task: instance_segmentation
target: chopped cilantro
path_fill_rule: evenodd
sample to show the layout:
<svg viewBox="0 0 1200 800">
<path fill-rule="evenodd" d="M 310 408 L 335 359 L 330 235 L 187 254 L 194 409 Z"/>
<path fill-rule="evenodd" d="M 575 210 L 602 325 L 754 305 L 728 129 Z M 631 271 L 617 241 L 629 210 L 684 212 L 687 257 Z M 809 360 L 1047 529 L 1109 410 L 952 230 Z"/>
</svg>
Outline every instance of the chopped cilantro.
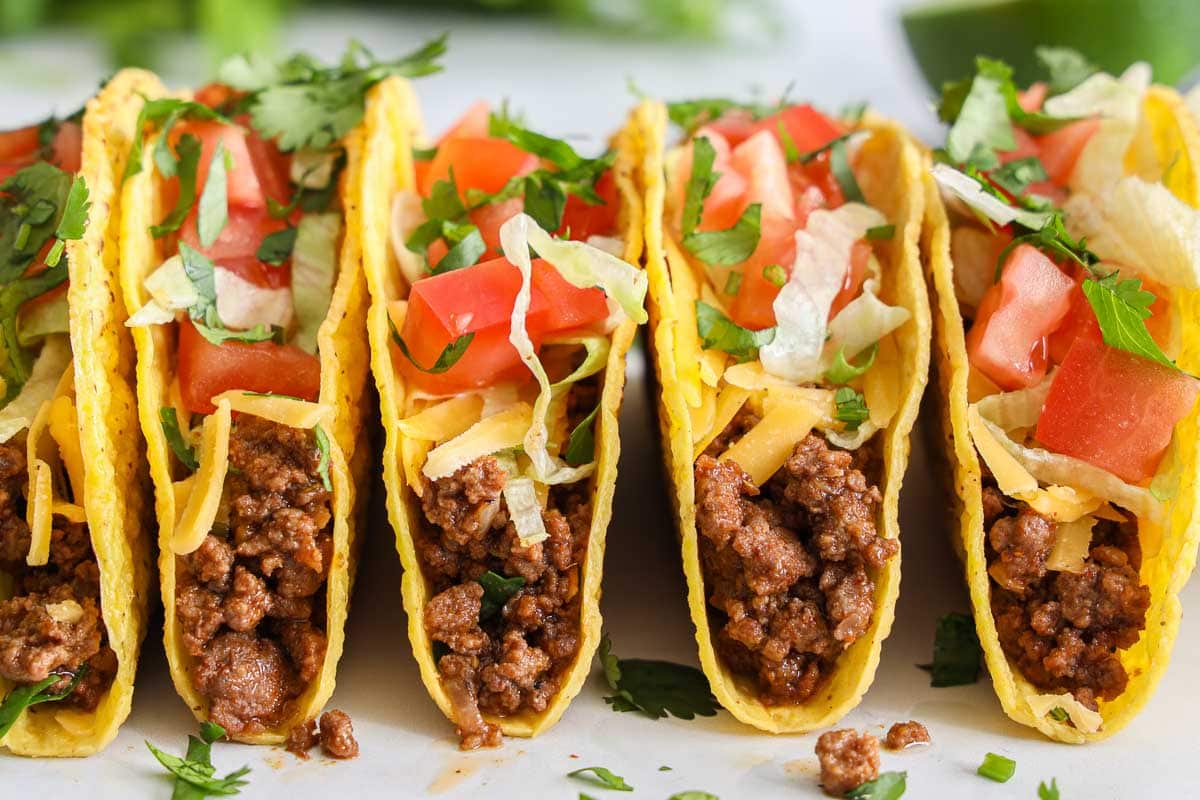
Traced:
<svg viewBox="0 0 1200 800">
<path fill-rule="evenodd" d="M 1016 761 L 1003 756 L 989 752 L 985 756 L 984 760 L 977 770 L 978 775 L 999 783 L 1004 783 L 1011 779 L 1015 773 L 1016 767 Z"/>
<path fill-rule="evenodd" d="M 905 794 L 907 772 L 890 771 L 882 773 L 875 780 L 865 783 L 846 793 L 845 797 L 854 800 L 897 800 Z"/>
<path fill-rule="evenodd" d="M 834 146 L 840 142 L 844 143 L 854 134 L 850 132 L 834 138 L 819 147 L 801 154 L 798 159 L 800 164 L 807 164 L 813 161 L 822 155 L 830 151 Z"/>
<path fill-rule="evenodd" d="M 597 405 L 571 432 L 564 454 L 564 459 L 570 466 L 578 466 L 592 462 L 594 458 L 594 438 L 593 425 L 601 406 Z"/>
<path fill-rule="evenodd" d="M 783 147 L 787 163 L 790 164 L 797 162 L 800 157 L 800 153 L 794 140 L 784 124 L 783 119 L 779 117 L 776 124 L 777 132 L 781 143 Z"/>
<path fill-rule="evenodd" d="M 865 238 L 870 241 L 875 241 L 890 240 L 894 237 L 895 231 L 895 224 L 885 224 L 868 228 L 865 233 Z"/>
<path fill-rule="evenodd" d="M 836 354 L 832 364 L 825 374 L 826 380 L 833 384 L 845 384 L 867 372 L 874 363 L 878 349 L 878 341 L 867 350 L 864 362 L 859 364 L 852 363 L 845 356 L 845 348 L 840 348 Z"/>
<path fill-rule="evenodd" d="M 427 148 L 412 148 L 412 156 L 415 161 L 431 161 L 436 156 L 437 150 L 437 146 Z"/>
<path fill-rule="evenodd" d="M 216 298 L 215 267 L 211 259 L 185 243 L 180 242 L 179 252 L 184 272 L 191 283 L 197 295 L 197 302 L 188 309 L 190 317 L 194 320 L 207 320 L 210 316 L 215 318 Z"/>
<path fill-rule="evenodd" d="M 702 216 L 703 202 L 711 192 L 720 174 L 713 173 L 712 168 L 715 158 L 715 150 L 708 137 L 699 137 L 693 141 L 693 152 L 692 169 L 686 189 L 684 207 L 682 217 L 682 231 L 685 236 L 694 232 Z"/>
<path fill-rule="evenodd" d="M 1100 69 L 1078 51 L 1065 47 L 1038 46 L 1034 51 L 1037 58 L 1046 69 L 1049 76 L 1048 86 L 1050 94 L 1060 94 L 1071 90 Z"/>
<path fill-rule="evenodd" d="M 719 708 L 703 672 L 692 667 L 663 661 L 636 659 L 619 659 L 611 651 L 611 641 L 606 634 L 601 641 L 598 655 L 608 684 L 615 694 L 604 699 L 616 712 L 638 711 L 654 719 L 664 718 L 669 715 L 689 721 L 696 716 L 714 716 Z"/>
<path fill-rule="evenodd" d="M 988 174 L 988 178 L 994 183 L 1015 197 L 1022 195 L 1030 184 L 1047 180 L 1048 176 L 1040 159 L 1035 156 L 1011 161 L 992 170 Z"/>
<path fill-rule="evenodd" d="M 733 356 L 741 362 L 755 358 L 759 348 L 773 341 L 776 329 L 774 327 L 756 331 L 749 330 L 736 324 L 718 309 L 700 300 L 695 300 L 695 309 L 698 333 L 701 338 L 702 348 L 719 350 Z"/>
<path fill-rule="evenodd" d="M 283 344 L 284 329 L 279 326 L 270 326 L 259 324 L 247 330 L 232 330 L 224 327 L 216 317 L 215 306 L 209 312 L 205 321 L 193 320 L 193 325 L 198 333 L 210 343 L 219 346 L 227 342 L 254 343 L 268 341 L 274 341 L 279 344 Z"/>
<path fill-rule="evenodd" d="M 525 585 L 526 581 L 523 577 L 517 576 L 507 578 L 490 570 L 478 578 L 477 582 L 483 587 L 484 593 L 481 602 L 479 621 L 484 622 L 496 616 L 510 599 Z"/>
<path fill-rule="evenodd" d="M 938 688 L 964 685 L 974 683 L 978 678 L 981 664 L 982 652 L 972 616 L 960 613 L 952 613 L 944 616 L 937 622 L 931 673 L 931 686 Z"/>
<path fill-rule="evenodd" d="M 568 777 L 572 777 L 597 786 L 608 789 L 628 792 L 633 791 L 633 787 L 628 784 L 623 777 L 615 774 L 607 768 L 599 766 L 592 766 L 579 769 L 568 773 Z"/>
<path fill-rule="evenodd" d="M 427 368 L 418 363 L 412 355 L 406 343 L 395 328 L 393 323 L 389 320 L 392 338 L 402 353 L 417 369 L 430 374 L 442 374 L 455 365 L 466 351 L 476 333 L 472 332 L 461 335 L 445 346 L 433 365 Z"/>
<path fill-rule="evenodd" d="M 0 704 L 0 741 L 4 738 L 25 710 L 31 706 L 43 703 L 63 700 L 73 692 L 88 671 L 88 667 L 85 663 L 72 673 L 61 671 L 54 672 L 41 681 L 12 689 Z M 69 676 L 69 683 L 60 692 L 49 692 L 50 687 Z"/>
<path fill-rule="evenodd" d="M 729 229 L 717 231 L 694 231 L 684 236 L 683 244 L 690 252 L 706 264 L 726 266 L 736 265 L 748 259 L 757 247 L 761 233 L 761 202 L 749 205 L 735 224 Z"/>
<path fill-rule="evenodd" d="M 471 230 L 457 242 L 453 242 L 449 250 L 431 270 L 434 275 L 467 267 L 476 264 L 486 251 L 487 247 L 478 229 L 471 225 Z"/>
<path fill-rule="evenodd" d="M 176 204 L 160 224 L 150 226 L 150 231 L 155 238 L 160 238 L 179 229 L 190 213 L 196 201 L 198 167 L 202 149 L 200 141 L 189 133 L 185 133 L 175 146 L 176 158 L 173 169 L 179 180 Z"/>
<path fill-rule="evenodd" d="M 786 270 L 780 264 L 769 264 L 762 268 L 762 277 L 769 283 L 777 288 L 781 288 L 786 284 L 788 277 Z"/>
<path fill-rule="evenodd" d="M 835 140 L 830 149 L 830 171 L 838 183 L 846 202 L 865 202 L 864 196 L 850 165 L 845 140 Z"/>
<path fill-rule="evenodd" d="M 193 472 L 198 469 L 198 461 L 196 455 L 195 448 L 185 440 L 180 427 L 176 409 L 172 407 L 162 407 L 160 411 L 160 423 L 168 444 L 172 451 L 180 462 Z"/>
<path fill-rule="evenodd" d="M 127 179 L 139 173 L 142 168 L 142 156 L 147 126 L 158 129 L 159 135 L 154 152 L 154 160 L 157 168 L 164 178 L 174 177 L 179 163 L 169 150 L 170 131 L 177 122 L 183 119 L 208 120 L 231 124 L 230 120 L 218 112 L 200 103 L 174 98 L 146 99 L 139 113 L 135 129 L 142 134 L 134 138 L 123 179 Z"/>
<path fill-rule="evenodd" d="M 1044 782 L 1040 782 L 1038 788 L 1038 796 L 1039 800 L 1060 800 L 1060 794 L 1057 785 L 1056 779 L 1052 779 L 1049 787 Z"/>
<path fill-rule="evenodd" d="M 856 432 L 861 424 L 869 419 L 870 414 L 863 394 L 847 386 L 843 386 L 836 391 L 834 398 L 836 410 L 834 415 L 836 419 L 844 423 L 844 427 L 847 432 Z"/>
<path fill-rule="evenodd" d="M 267 234 L 263 239 L 256 253 L 256 257 L 261 261 L 277 266 L 281 265 L 292 255 L 299 228 L 293 227 L 289 227 Z"/>
<path fill-rule="evenodd" d="M 228 221 L 227 180 L 227 171 L 233 167 L 232 158 L 223 141 L 219 139 L 213 153 L 208 174 L 200 196 L 197 224 L 198 237 L 202 247 L 209 248 L 214 244 Z"/>
<path fill-rule="evenodd" d="M 211 745 L 227 733 L 221 726 L 206 721 L 201 727 L 199 737 L 190 734 L 185 758 L 164 752 L 147 740 L 146 745 L 159 763 L 175 776 L 173 800 L 199 800 L 212 795 L 231 795 L 239 793 L 241 787 L 248 783 L 244 778 L 251 770 L 246 766 L 221 778 L 215 777 L 215 769 L 211 761 Z"/>
<path fill-rule="evenodd" d="M 736 296 L 739 290 L 742 282 L 742 273 L 735 271 L 731 271 L 727 277 L 723 292 L 725 295 Z"/>
<path fill-rule="evenodd" d="M 859 101 L 843 106 L 839 111 L 839 117 L 852 125 L 858 125 L 861 121 L 869 105 L 867 101 Z"/>
</svg>

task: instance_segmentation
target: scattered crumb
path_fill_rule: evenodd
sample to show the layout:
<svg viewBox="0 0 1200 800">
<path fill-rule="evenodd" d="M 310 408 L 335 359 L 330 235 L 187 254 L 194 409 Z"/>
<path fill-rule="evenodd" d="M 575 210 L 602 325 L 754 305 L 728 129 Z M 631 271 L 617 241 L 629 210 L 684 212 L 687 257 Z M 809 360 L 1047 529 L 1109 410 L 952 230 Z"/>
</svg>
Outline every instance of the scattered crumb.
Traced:
<svg viewBox="0 0 1200 800">
<path fill-rule="evenodd" d="M 820 762 L 820 783 L 827 794 L 838 797 L 853 789 L 878 777 L 880 764 L 878 738 L 868 733 L 860 733 L 852 729 L 828 731 L 819 737 L 815 750 Z"/>
<path fill-rule="evenodd" d="M 904 722 L 896 722 L 888 731 L 885 742 L 887 748 L 891 750 L 902 750 L 912 746 L 929 744 L 931 740 L 929 732 L 923 724 L 914 720 Z"/>
<path fill-rule="evenodd" d="M 348 714 L 340 710 L 335 709 L 325 712 L 320 719 L 320 742 L 322 749 L 326 755 L 339 759 L 351 759 L 359 756 L 359 746 L 354 736 L 352 722 Z"/>
<path fill-rule="evenodd" d="M 285 743 L 287 751 L 304 760 L 309 758 L 308 751 L 317 745 L 319 740 L 317 732 L 317 720 L 308 720 L 294 726 L 288 734 Z"/>
</svg>

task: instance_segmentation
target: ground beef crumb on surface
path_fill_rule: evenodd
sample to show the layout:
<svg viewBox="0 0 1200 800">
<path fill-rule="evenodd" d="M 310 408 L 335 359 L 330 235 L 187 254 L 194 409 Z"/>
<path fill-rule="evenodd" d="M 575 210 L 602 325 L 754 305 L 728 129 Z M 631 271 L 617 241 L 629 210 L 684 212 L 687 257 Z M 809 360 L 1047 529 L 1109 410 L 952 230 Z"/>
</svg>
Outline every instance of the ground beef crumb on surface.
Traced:
<svg viewBox="0 0 1200 800">
<path fill-rule="evenodd" d="M 230 472 L 224 492 L 229 506 L 228 530 L 215 528 L 196 551 L 177 559 L 176 615 L 185 649 L 196 659 L 192 675 L 196 688 L 210 700 L 210 719 L 226 728 L 231 736 L 258 732 L 278 725 L 292 711 L 291 703 L 321 671 L 326 647 L 323 594 L 333 553 L 331 499 L 319 472 L 321 454 L 311 431 L 292 428 L 245 415 L 238 420 L 230 436 Z"/>
<path fill-rule="evenodd" d="M 832 796 L 839 797 L 863 784 L 878 778 L 880 765 L 879 742 L 875 736 L 850 729 L 843 729 L 824 732 L 818 739 L 815 750 L 820 763 L 820 780 L 825 792 Z"/>
<path fill-rule="evenodd" d="M 912 720 L 905 722 L 898 722 L 892 725 L 887 733 L 885 743 L 887 748 L 891 750 L 901 750 L 914 745 L 927 744 L 931 742 L 931 738 L 927 729 L 922 723 Z"/>
<path fill-rule="evenodd" d="M 30 544 L 23 490 L 27 479 L 25 451 L 20 446 L 0 443 L 0 570 L 12 577 L 12 597 L 0 603 L 0 676 L 17 684 L 37 683 L 56 673 L 64 676 L 49 689 L 63 692 L 75 671 L 85 664 L 88 670 L 69 697 L 45 708 L 68 706 L 93 711 L 108 690 L 118 669 L 116 654 L 109 646 L 100 603 L 100 574 L 86 523 L 72 523 L 60 516 L 53 516 L 48 564 L 30 568 L 25 562 Z"/>
<path fill-rule="evenodd" d="M 302 759 L 307 759 L 309 751 L 319 743 L 319 738 L 316 719 L 311 719 L 294 725 L 289 732 L 285 742 L 285 749 Z"/>
<path fill-rule="evenodd" d="M 339 759 L 351 759 L 357 757 L 359 753 L 359 746 L 354 736 L 352 722 L 350 716 L 341 710 L 334 709 L 326 712 L 320 717 L 320 742 L 324 753 L 331 757 Z"/>
<path fill-rule="evenodd" d="M 471 462 L 445 478 L 425 483 L 421 498 L 425 521 L 417 537 L 417 547 L 433 596 L 424 611 L 426 631 L 435 644 L 441 678 L 453 705 L 463 749 L 499 745 L 499 728 L 483 720 L 482 713 L 500 716 L 545 710 L 558 690 L 560 674 L 574 659 L 580 636 L 580 570 L 586 550 L 591 511 L 585 485 L 553 487 L 543 518 L 549 539 L 523 547 L 509 518 L 502 494 L 507 474 L 497 459 L 488 455 Z M 484 589 L 476 580 L 487 571 L 524 579 L 525 584 L 491 619 L 479 620 Z"/>
<path fill-rule="evenodd" d="M 820 436 L 810 435 L 798 444 L 785 465 L 760 489 L 736 463 L 702 455 L 695 465 L 697 517 L 702 563 L 711 607 L 716 610 L 717 651 L 735 671 L 755 677 L 762 700 L 770 704 L 801 703 L 815 693 L 839 654 L 868 630 L 873 618 L 875 585 L 867 570 L 880 568 L 899 551 L 898 542 L 880 537 L 876 525 L 882 495 L 859 468 L 870 459 L 830 447 Z M 729 424 L 719 450 L 752 425 L 754 417 L 744 410 Z"/>
<path fill-rule="evenodd" d="M 1029 681 L 1044 691 L 1072 693 L 1082 704 L 1096 710 L 1098 700 L 1113 700 L 1125 690 L 1129 678 L 1118 653 L 1136 643 L 1144 626 L 1151 593 L 1140 581 L 1141 554 L 1135 519 L 1121 523 L 1100 519 L 1094 529 L 1089 555 L 1080 573 L 1046 570 L 1045 561 L 1054 543 L 1054 523 L 1022 502 L 999 498 L 994 486 L 985 486 L 985 518 L 990 513 L 988 536 L 989 575 L 992 579 L 991 603 L 1002 648 Z"/>
</svg>

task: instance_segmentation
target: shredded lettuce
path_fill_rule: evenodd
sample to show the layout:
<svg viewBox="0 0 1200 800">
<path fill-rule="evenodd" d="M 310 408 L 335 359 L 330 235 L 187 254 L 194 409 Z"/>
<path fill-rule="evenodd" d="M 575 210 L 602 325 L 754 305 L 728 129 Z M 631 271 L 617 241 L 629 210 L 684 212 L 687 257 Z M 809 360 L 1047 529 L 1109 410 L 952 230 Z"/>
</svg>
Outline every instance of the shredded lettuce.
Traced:
<svg viewBox="0 0 1200 800">
<path fill-rule="evenodd" d="M 291 292 L 286 288 L 271 289 L 260 286 L 244 279 L 232 271 L 216 266 L 214 270 L 217 315 L 224 327 L 231 330 L 249 330 L 259 326 L 289 328 L 293 318 L 293 308 Z"/>
<path fill-rule="evenodd" d="M 1053 374 L 1048 376 L 1033 387 L 1020 390 L 989 395 L 981 399 L 976 404 L 982 417 L 990 421 L 1006 432 L 1018 429 L 1034 427 L 1037 423 L 1053 382 Z"/>
<path fill-rule="evenodd" d="M 306 149 L 295 150 L 291 163 L 289 179 L 291 183 L 301 188 L 317 190 L 325 188 L 333 178 L 334 166 L 340 153 L 336 150 Z"/>
<path fill-rule="evenodd" d="M 551 389 L 557 392 L 567 388 L 572 384 L 582 380 L 601 371 L 606 364 L 610 350 L 610 341 L 608 337 L 602 336 L 577 336 L 548 340 L 543 344 L 547 346 L 564 345 L 580 345 L 584 347 L 586 352 L 583 362 L 564 378 L 551 385 Z"/>
<path fill-rule="evenodd" d="M 534 480 L 530 477 L 521 474 L 516 458 L 509 454 L 497 456 L 498 461 L 509 473 L 502 492 L 506 505 L 509 518 L 512 522 L 522 545 L 527 546 L 549 539 L 542 514 L 542 505 L 539 499 Z"/>
<path fill-rule="evenodd" d="M 795 232 L 796 256 L 788 281 L 775 299 L 773 306 L 777 322 L 776 333 L 772 341 L 760 348 L 759 357 L 767 371 L 779 377 L 796 382 L 814 380 L 824 372 L 821 358 L 826 338 L 829 310 L 844 281 L 854 242 L 863 237 L 868 229 L 888 222 L 879 211 L 861 203 L 848 203 L 834 210 L 817 210 L 810 215 L 806 228 Z"/>
<path fill-rule="evenodd" d="M 127 327 L 138 327 L 168 323 L 174 321 L 176 311 L 188 309 L 199 301 L 200 297 L 191 279 L 185 271 L 182 259 L 179 255 L 174 255 L 166 260 L 146 278 L 144 285 L 151 299 L 145 304 L 126 321 Z"/>
<path fill-rule="evenodd" d="M 297 324 L 292 343 L 310 353 L 316 353 L 318 331 L 328 312 L 333 290 L 337 261 L 337 244 L 341 229 L 341 213 L 331 212 L 319 214 L 305 214 L 300 221 L 292 258 L 292 298 Z"/>
<path fill-rule="evenodd" d="M 1131 120 L 1137 118 L 1141 101 L 1151 82 L 1151 67 L 1145 62 L 1136 62 L 1125 70 L 1120 79 L 1104 72 L 1093 74 L 1068 92 L 1049 98 L 1044 104 L 1044 112 L 1050 116 L 1064 118 L 1102 116 Z"/>
<path fill-rule="evenodd" d="M 978 180 L 946 164 L 935 164 L 931 170 L 931 174 L 942 190 L 943 195 L 949 194 L 959 199 L 975 212 L 1000 225 L 1006 225 L 1015 221 L 1032 230 L 1040 230 L 1051 217 L 1051 212 L 1029 210 L 1010 205 L 984 189 Z"/>
<path fill-rule="evenodd" d="M 67 293 L 61 292 L 49 301 L 28 304 L 22 308 L 17 321 L 17 335 L 19 344 L 24 347 L 30 347 L 39 340 L 51 334 L 65 334 L 69 332 L 69 311 Z"/>
<path fill-rule="evenodd" d="M 70 365 L 72 356 L 68 337 L 60 334 L 47 337 L 31 369 L 30 376 L 17 394 L 0 412 L 0 442 L 5 442 L 30 425 L 43 403 L 52 399 L 63 373 Z"/>
<path fill-rule="evenodd" d="M 403 190 L 397 193 L 392 202 L 390 225 L 390 237 L 392 249 L 402 275 L 410 285 L 428 274 L 424 259 L 418 254 L 408 248 L 407 243 L 414 230 L 421 225 L 425 218 L 422 208 L 422 199 L 415 191 Z"/>
<path fill-rule="evenodd" d="M 907 308 L 887 305 L 878 298 L 881 280 L 880 269 L 877 259 L 872 255 L 868 263 L 869 277 L 864 283 L 861 294 L 848 303 L 829 324 L 828 339 L 825 349 L 827 362 L 829 353 L 839 354 L 848 359 L 853 358 L 907 322 L 911 315 Z"/>
</svg>

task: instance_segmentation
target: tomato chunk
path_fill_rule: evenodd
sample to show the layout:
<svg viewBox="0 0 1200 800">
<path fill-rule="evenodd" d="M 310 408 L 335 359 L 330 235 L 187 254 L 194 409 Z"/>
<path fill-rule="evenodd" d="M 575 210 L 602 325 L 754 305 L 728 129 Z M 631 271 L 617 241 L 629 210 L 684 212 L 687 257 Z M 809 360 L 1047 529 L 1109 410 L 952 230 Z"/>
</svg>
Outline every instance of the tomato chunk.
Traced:
<svg viewBox="0 0 1200 800">
<path fill-rule="evenodd" d="M 847 305 L 859 295 L 866 278 L 870 259 L 873 253 L 872 245 L 863 238 L 854 243 L 851 249 L 849 266 L 842 287 L 832 302 L 829 317 L 830 321 Z"/>
<path fill-rule="evenodd" d="M 556 235 L 567 236 L 574 240 L 584 241 L 592 235 L 611 235 L 616 229 L 619 204 L 618 190 L 611 169 L 602 174 L 595 182 L 594 189 L 603 202 L 595 205 L 588 203 L 574 194 L 568 195 L 564 208 L 563 221 Z"/>
<path fill-rule="evenodd" d="M 840 125 L 808 104 L 801 104 L 788 107 L 758 123 L 754 131 L 770 130 L 783 147 L 783 141 L 779 133 L 780 125 L 786 131 L 799 153 L 805 153 L 822 147 L 845 132 Z"/>
<path fill-rule="evenodd" d="M 1046 337 L 1057 328 L 1070 309 L 1071 292 L 1076 284 L 1046 256 L 1031 245 L 1023 244 L 1016 247 L 1006 259 L 1000 281 L 989 288 L 981 301 L 975 321 L 967 335 L 966 342 L 970 363 L 1000 387 L 1009 390 L 1030 387 L 1042 379 L 1047 367 Z"/>
<path fill-rule="evenodd" d="M 775 264 L 781 266 L 786 274 L 790 274 L 795 258 L 795 247 L 794 232 L 786 228 L 777 228 L 772 231 L 765 230 L 757 248 L 749 260 L 741 266 L 741 281 L 737 293 L 729 307 L 731 319 L 743 327 L 754 330 L 759 330 L 776 325 L 773 303 L 781 288 L 767 279 L 764 274 L 766 267 Z"/>
<path fill-rule="evenodd" d="M 434 365 L 446 346 L 469 332 L 475 335 L 463 355 L 451 368 L 437 375 L 421 370 L 400 352 L 395 355 L 395 362 L 408 380 L 423 390 L 435 394 L 451 394 L 491 385 L 497 381 L 520 376 L 525 367 L 508 339 L 512 309 L 521 281 L 519 270 L 502 257 L 455 271 L 419 280 L 411 288 L 401 336 L 414 360 L 426 369 Z M 592 325 L 606 318 L 608 311 L 603 292 L 597 289 L 580 289 L 566 282 L 553 267 L 540 259 L 533 260 L 531 302 L 525 325 L 536 347 L 548 334 Z"/>
<path fill-rule="evenodd" d="M 438 144 L 457 138 L 485 138 L 489 136 L 490 113 L 490 104 L 485 100 L 476 100 L 467 110 L 451 127 L 444 132 Z"/>
<path fill-rule="evenodd" d="M 1104 344 L 1098 327 L 1094 322 L 1078 335 L 1055 377 L 1037 425 L 1036 438 L 1050 450 L 1087 461 L 1131 483 L 1142 483 L 1153 476 L 1169 444 L 1175 425 L 1190 412 L 1200 389 L 1200 382 L 1184 373 Z"/>
<path fill-rule="evenodd" d="M 0 161 L 16 161 L 23 160 L 35 153 L 40 148 L 39 131 L 40 126 L 33 125 L 23 128 L 0 132 Z"/>
<path fill-rule="evenodd" d="M 251 343 L 231 342 L 215 345 L 207 341 L 196 329 L 189 319 L 180 323 L 177 366 L 183 403 L 189 411 L 206 414 L 216 410 L 210 399 L 226 390 L 237 389 L 264 393 L 285 394 L 315 402 L 320 392 L 320 363 L 317 357 L 297 347 L 266 342 Z"/>
<path fill-rule="evenodd" d="M 248 146 L 246 132 L 237 126 L 211 121 L 194 121 L 176 126 L 172 131 L 172 139 L 175 143 L 187 132 L 200 140 L 202 148 L 197 175 L 197 197 L 201 192 L 207 180 L 213 155 L 219 140 L 231 157 L 231 168 L 227 170 L 227 194 L 228 204 L 253 208 L 265 207 L 265 198 L 262 186 L 258 178 Z M 176 183 L 178 179 L 172 179 L 172 183 Z"/>
<path fill-rule="evenodd" d="M 487 193 L 493 193 L 501 189 L 510 178 L 531 172 L 539 166 L 538 158 L 505 140 L 485 137 L 456 137 L 441 144 L 424 178 L 421 188 L 422 195 L 428 196 L 436 182 L 448 180 L 452 169 L 457 187 L 464 198 L 468 189 L 477 189 Z"/>
<path fill-rule="evenodd" d="M 1060 186 L 1066 186 L 1077 161 L 1084 148 L 1098 129 L 1100 124 L 1100 119 L 1086 119 L 1067 125 L 1056 131 L 1036 137 L 1040 157 L 1047 174 L 1052 181 Z"/>
</svg>

